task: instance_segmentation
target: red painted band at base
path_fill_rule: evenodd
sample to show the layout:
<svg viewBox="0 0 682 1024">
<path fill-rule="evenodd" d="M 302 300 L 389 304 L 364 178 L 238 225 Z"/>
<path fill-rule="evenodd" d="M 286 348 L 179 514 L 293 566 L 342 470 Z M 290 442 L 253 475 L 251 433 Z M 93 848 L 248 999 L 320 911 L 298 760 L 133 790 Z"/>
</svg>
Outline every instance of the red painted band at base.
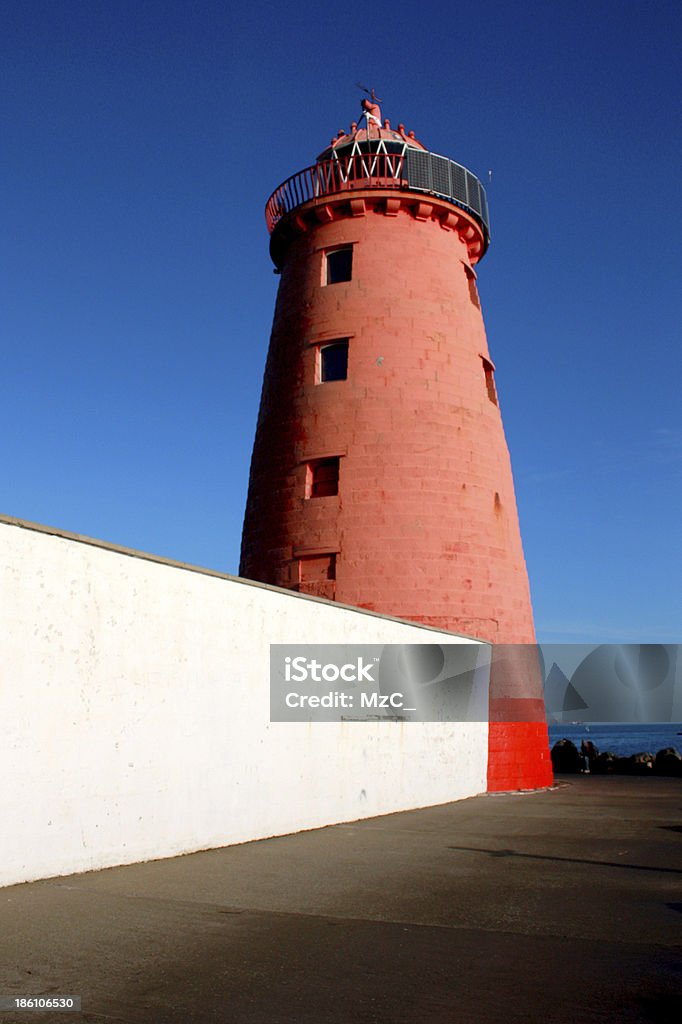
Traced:
<svg viewBox="0 0 682 1024">
<path fill-rule="evenodd" d="M 488 792 L 543 788 L 553 784 L 553 773 L 549 749 L 548 730 L 545 722 L 491 722 L 489 726 Z"/>
</svg>

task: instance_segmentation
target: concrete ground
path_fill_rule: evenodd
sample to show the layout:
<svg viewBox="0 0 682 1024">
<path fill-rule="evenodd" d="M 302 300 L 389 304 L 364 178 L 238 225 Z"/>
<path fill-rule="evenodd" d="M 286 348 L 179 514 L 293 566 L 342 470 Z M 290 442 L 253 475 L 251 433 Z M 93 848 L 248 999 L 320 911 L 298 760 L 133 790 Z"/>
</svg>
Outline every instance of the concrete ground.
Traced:
<svg viewBox="0 0 682 1024">
<path fill-rule="evenodd" d="M 682 852 L 682 782 L 674 779 L 565 776 L 554 791 L 524 795 L 484 796 L 457 803 L 167 860 L 0 889 L 0 994 L 81 994 L 83 1013 L 0 1013 L 0 1021 L 171 1022 L 223 1022 L 229 1024 L 488 1024 L 677 1022 L 682 1019 Z"/>
</svg>

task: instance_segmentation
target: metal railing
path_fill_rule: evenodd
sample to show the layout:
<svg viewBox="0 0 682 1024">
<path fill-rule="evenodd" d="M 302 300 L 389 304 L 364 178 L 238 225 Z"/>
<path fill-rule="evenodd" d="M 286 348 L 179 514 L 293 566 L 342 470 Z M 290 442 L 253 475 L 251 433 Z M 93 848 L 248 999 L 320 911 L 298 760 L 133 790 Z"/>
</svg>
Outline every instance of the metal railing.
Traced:
<svg viewBox="0 0 682 1024">
<path fill-rule="evenodd" d="M 489 224 L 487 198 L 483 185 L 468 169 L 447 158 L 422 150 L 407 149 L 401 153 L 372 152 L 349 155 L 318 163 L 295 174 L 282 183 L 269 198 L 265 211 L 268 230 L 272 232 L 282 218 L 301 205 L 320 197 L 357 189 L 390 188 L 436 195 L 471 213 L 483 228 L 486 246 L 489 240 Z"/>
<path fill-rule="evenodd" d="M 485 189 L 477 177 L 465 167 L 446 157 L 425 151 L 410 149 L 406 153 L 406 176 L 409 189 L 437 195 L 450 201 L 473 215 L 483 228 L 487 246 L 490 236 L 488 207 Z"/>
<path fill-rule="evenodd" d="M 404 158 L 402 154 L 369 153 L 365 154 L 360 153 L 318 163 L 295 174 L 282 183 L 271 196 L 266 205 L 266 219 L 268 230 L 272 231 L 281 218 L 302 204 L 319 197 L 353 189 L 404 187 L 407 181 L 403 177 Z"/>
</svg>

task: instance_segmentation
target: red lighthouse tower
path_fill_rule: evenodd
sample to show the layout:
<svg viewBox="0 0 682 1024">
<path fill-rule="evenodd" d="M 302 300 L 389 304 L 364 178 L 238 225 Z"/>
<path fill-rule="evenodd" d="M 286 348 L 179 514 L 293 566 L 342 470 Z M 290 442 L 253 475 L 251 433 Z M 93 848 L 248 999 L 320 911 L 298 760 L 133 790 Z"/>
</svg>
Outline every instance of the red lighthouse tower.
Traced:
<svg viewBox="0 0 682 1024">
<path fill-rule="evenodd" d="M 242 544 L 240 575 L 497 643 L 534 644 L 535 636 L 510 463 L 476 284 L 476 267 L 490 243 L 485 189 L 471 172 L 448 158 L 431 153 L 402 124 L 393 130 L 373 97 L 363 102 L 363 125 L 339 132 L 313 165 L 284 181 L 268 200 L 266 211 L 274 265 L 281 275 L 253 454 Z M 489 789 L 534 788 L 552 781 L 539 681 L 532 670 L 509 670 L 492 672 Z"/>
</svg>

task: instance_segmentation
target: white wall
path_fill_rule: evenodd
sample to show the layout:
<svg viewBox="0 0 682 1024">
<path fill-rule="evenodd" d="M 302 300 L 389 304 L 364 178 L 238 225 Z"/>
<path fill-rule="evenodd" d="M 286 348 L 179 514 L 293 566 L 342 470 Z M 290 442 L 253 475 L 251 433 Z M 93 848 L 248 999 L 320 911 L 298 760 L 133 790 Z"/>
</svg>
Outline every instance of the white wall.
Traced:
<svg viewBox="0 0 682 1024">
<path fill-rule="evenodd" d="M 385 723 L 270 724 L 269 719 L 269 643 L 452 642 L 452 636 L 226 577 L 164 563 L 6 519 L 0 521 L 0 885 L 177 854 L 467 797 L 486 789 L 487 724 Z"/>
</svg>

